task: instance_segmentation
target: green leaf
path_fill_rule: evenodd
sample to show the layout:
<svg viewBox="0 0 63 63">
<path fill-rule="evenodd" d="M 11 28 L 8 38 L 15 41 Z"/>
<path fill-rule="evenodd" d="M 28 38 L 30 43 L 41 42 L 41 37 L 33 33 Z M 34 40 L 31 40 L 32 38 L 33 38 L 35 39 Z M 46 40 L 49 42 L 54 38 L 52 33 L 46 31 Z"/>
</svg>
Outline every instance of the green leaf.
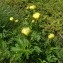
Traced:
<svg viewBox="0 0 63 63">
<path fill-rule="evenodd" d="M 40 48 L 38 46 L 34 46 L 34 50 L 38 53 L 42 52 Z"/>
</svg>

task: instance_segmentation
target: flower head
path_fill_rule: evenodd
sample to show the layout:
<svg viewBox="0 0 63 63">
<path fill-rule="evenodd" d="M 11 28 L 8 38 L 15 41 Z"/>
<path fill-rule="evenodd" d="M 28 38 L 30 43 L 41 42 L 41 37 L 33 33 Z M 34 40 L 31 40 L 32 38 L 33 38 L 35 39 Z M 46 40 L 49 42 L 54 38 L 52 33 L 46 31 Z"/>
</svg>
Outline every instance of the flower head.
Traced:
<svg viewBox="0 0 63 63">
<path fill-rule="evenodd" d="M 39 12 L 35 12 L 37 13 L 34 13 L 32 17 L 35 19 L 38 19 L 40 17 L 40 13 Z"/>
<path fill-rule="evenodd" d="M 15 22 L 18 22 L 20 20 L 16 19 Z"/>
<path fill-rule="evenodd" d="M 37 7 L 34 5 L 33 5 L 29 6 L 30 11 L 31 10 L 33 10 Z"/>
<path fill-rule="evenodd" d="M 33 10 L 37 7 L 34 5 L 29 5 L 25 8 L 28 9 Z"/>
<path fill-rule="evenodd" d="M 56 36 L 52 33 L 50 33 L 48 36 L 49 39 L 52 39 Z"/>
<path fill-rule="evenodd" d="M 23 34 L 27 36 L 30 34 L 31 30 L 29 27 L 26 27 L 22 29 L 21 32 Z"/>
<path fill-rule="evenodd" d="M 10 21 L 13 21 L 15 19 L 12 17 L 10 17 Z"/>
</svg>

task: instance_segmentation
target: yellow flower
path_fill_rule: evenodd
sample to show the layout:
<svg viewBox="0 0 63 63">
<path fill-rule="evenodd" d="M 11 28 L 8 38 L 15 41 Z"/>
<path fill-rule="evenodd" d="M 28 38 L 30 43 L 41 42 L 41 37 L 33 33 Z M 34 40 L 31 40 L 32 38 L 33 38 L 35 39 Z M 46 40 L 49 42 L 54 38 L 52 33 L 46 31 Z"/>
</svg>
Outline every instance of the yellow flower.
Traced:
<svg viewBox="0 0 63 63">
<path fill-rule="evenodd" d="M 31 30 L 29 27 L 26 27 L 22 29 L 21 32 L 23 34 L 27 36 L 30 34 Z"/>
<path fill-rule="evenodd" d="M 37 7 L 34 5 L 33 5 L 29 6 L 30 11 L 31 10 L 33 10 Z"/>
<path fill-rule="evenodd" d="M 32 23 L 36 22 L 34 21 L 36 20 L 32 20 Z"/>
<path fill-rule="evenodd" d="M 10 17 L 10 21 L 13 21 L 15 19 L 12 17 Z"/>
<path fill-rule="evenodd" d="M 16 19 L 15 22 L 18 22 L 20 20 Z"/>
<path fill-rule="evenodd" d="M 40 17 L 40 13 L 38 12 L 37 12 L 33 14 L 33 18 L 36 19 L 38 19 Z"/>
<path fill-rule="evenodd" d="M 49 39 L 52 39 L 56 36 L 52 33 L 50 33 L 48 36 Z"/>
<path fill-rule="evenodd" d="M 37 7 L 34 5 L 29 5 L 25 8 L 28 9 L 33 10 Z"/>
</svg>

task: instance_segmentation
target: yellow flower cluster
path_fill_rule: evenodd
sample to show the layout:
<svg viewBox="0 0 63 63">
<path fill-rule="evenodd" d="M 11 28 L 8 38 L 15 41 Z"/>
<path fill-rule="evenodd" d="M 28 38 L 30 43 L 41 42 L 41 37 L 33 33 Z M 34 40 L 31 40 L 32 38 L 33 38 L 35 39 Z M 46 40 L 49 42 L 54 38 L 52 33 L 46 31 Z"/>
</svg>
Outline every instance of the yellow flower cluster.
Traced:
<svg viewBox="0 0 63 63">
<path fill-rule="evenodd" d="M 11 21 L 18 22 L 19 20 L 18 19 L 14 20 L 14 17 L 10 17 L 9 20 Z"/>
<path fill-rule="evenodd" d="M 35 19 L 39 19 L 41 14 L 38 12 L 36 12 L 31 16 Z M 26 9 L 28 9 L 32 10 L 36 9 L 36 6 L 34 5 L 29 5 L 31 6 L 27 6 Z"/>
<path fill-rule="evenodd" d="M 21 33 L 27 36 L 30 34 L 31 30 L 29 27 L 24 27 L 21 31 Z M 32 23 L 33 23 L 38 19 L 39 19 L 41 14 L 39 12 L 35 12 L 35 14 L 34 12 L 32 16 L 33 18 Z M 26 10 L 27 9 L 33 10 L 36 9 L 36 6 L 34 5 L 29 5 L 31 6 L 27 6 Z M 48 36 L 49 39 L 52 39 L 56 36 L 52 33 L 50 33 Z"/>
<path fill-rule="evenodd" d="M 21 33 L 27 36 L 30 34 L 31 30 L 29 27 L 24 27 L 21 31 Z M 40 17 L 40 13 L 39 12 L 35 12 L 32 16 L 34 19 L 32 21 L 33 24 L 35 21 L 35 19 L 39 19 Z M 31 6 L 27 6 L 26 9 L 28 9 L 32 10 L 36 9 L 36 6 L 34 5 L 29 5 Z"/>
</svg>

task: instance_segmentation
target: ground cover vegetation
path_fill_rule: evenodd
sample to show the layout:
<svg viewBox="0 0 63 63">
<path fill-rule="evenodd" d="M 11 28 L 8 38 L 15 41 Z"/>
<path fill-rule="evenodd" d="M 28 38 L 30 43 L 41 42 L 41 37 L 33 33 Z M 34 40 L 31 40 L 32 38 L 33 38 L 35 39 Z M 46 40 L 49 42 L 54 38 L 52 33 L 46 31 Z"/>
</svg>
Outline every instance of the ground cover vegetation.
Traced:
<svg viewBox="0 0 63 63">
<path fill-rule="evenodd" d="M 63 63 L 63 0 L 0 0 L 0 63 Z"/>
</svg>

